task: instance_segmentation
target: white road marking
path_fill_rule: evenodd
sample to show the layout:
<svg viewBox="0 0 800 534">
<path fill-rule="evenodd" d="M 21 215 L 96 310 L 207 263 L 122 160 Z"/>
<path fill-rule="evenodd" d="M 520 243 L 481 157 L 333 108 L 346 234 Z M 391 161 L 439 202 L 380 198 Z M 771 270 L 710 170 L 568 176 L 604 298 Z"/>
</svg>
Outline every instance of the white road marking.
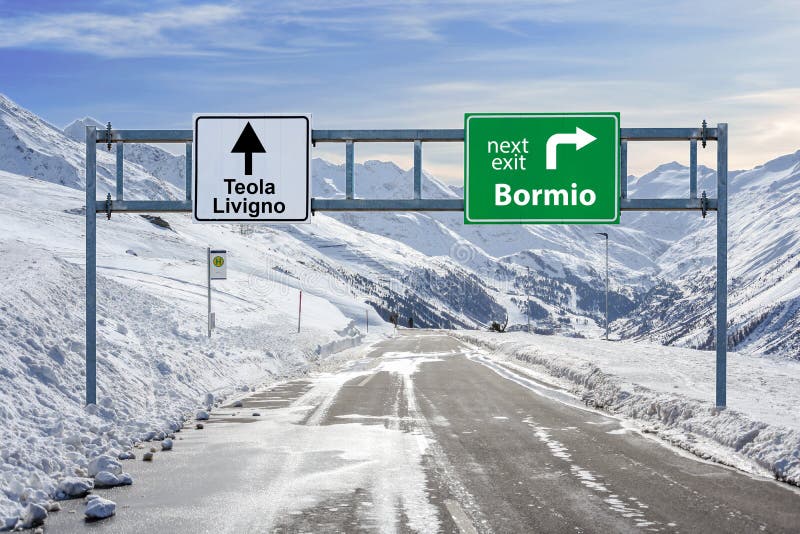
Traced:
<svg viewBox="0 0 800 534">
<path fill-rule="evenodd" d="M 377 373 L 374 373 L 369 375 L 356 386 L 361 387 L 365 386 L 370 380 L 371 380 L 375 377 Z"/>
<path fill-rule="evenodd" d="M 444 503 L 454 522 L 462 534 L 478 534 L 468 517 L 461 507 L 458 502 L 452 499 L 447 499 Z"/>
<path fill-rule="evenodd" d="M 589 470 L 572 463 L 572 456 L 568 449 L 565 445 L 551 437 L 546 428 L 538 426 L 531 418 L 527 418 L 523 421 L 533 429 L 535 434 L 550 450 L 551 454 L 555 457 L 570 463 L 570 472 L 581 484 L 597 493 L 608 494 L 607 498 L 603 495 L 603 501 L 609 508 L 623 517 L 633 519 L 637 528 L 655 527 L 658 523 L 646 519 L 644 512 L 649 506 L 634 497 L 628 497 L 628 502 L 624 501 L 619 495 L 613 493 L 607 484 L 603 482 L 602 477 Z M 632 501 L 638 508 L 628 506 Z"/>
<path fill-rule="evenodd" d="M 585 412 L 596 413 L 596 411 L 586 407 L 577 397 L 564 390 L 556 387 L 552 387 L 543 383 L 532 377 L 524 376 L 522 370 L 516 370 L 500 364 L 480 353 L 474 353 L 468 356 L 470 360 L 474 361 L 483 365 L 502 377 L 530 390 L 531 391 L 541 396 L 561 403 Z"/>
</svg>

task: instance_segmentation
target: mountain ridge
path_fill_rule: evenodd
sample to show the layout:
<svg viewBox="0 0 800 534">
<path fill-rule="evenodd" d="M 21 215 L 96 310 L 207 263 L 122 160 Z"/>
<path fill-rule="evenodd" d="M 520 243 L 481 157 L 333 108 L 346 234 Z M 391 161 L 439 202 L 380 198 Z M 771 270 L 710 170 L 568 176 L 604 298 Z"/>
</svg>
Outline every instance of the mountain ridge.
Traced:
<svg viewBox="0 0 800 534">
<path fill-rule="evenodd" d="M 601 227 L 610 234 L 611 307 L 612 331 L 619 337 L 710 349 L 713 342 L 715 243 L 714 213 L 703 219 L 698 213 L 624 212 L 620 226 L 492 226 L 464 225 L 461 213 L 334 213 L 327 215 L 347 227 L 380 236 L 385 247 L 397 243 L 443 262 L 444 270 L 415 268 L 403 275 L 417 277 L 401 291 L 419 307 L 431 306 L 430 321 L 417 324 L 444 327 L 479 325 L 506 313 L 512 328 L 521 328 L 529 313 L 537 330 L 595 337 L 602 332 L 605 267 L 604 246 L 594 234 Z M 800 239 L 792 221 L 797 214 L 791 200 L 800 195 L 800 154 L 800 150 L 730 175 L 730 346 L 800 359 L 797 312 L 800 307 L 794 260 Z M 101 123 L 89 117 L 70 122 L 64 133 L 3 97 L 0 109 L 0 151 L 21 143 L 39 159 L 66 168 L 74 179 L 63 182 L 49 168 L 2 159 L 3 170 L 36 176 L 80 190 L 83 144 L 74 139 L 87 122 Z M 127 187 L 139 194 L 182 195 L 184 159 L 152 145 L 125 145 Z M 413 174 L 391 162 L 371 160 L 355 166 L 355 191 L 357 198 L 411 198 Z M 630 197 L 688 196 L 688 168 L 674 160 L 629 181 Z M 315 157 L 312 162 L 313 195 L 337 199 L 344 196 L 344 167 Z M 423 172 L 423 198 L 458 198 L 462 188 L 445 184 Z M 99 192 L 113 192 L 113 155 L 98 149 Z M 475 315 L 458 293 L 459 280 L 471 280 L 478 305 L 483 311 Z M 714 169 L 698 167 L 698 188 L 714 196 L 716 189 Z M 53 147 L 16 134 L 20 123 L 47 138 Z M 354 259 L 371 257 L 369 246 L 349 242 L 348 249 Z M 316 238 L 294 227 L 277 230 L 314 243 Z M 372 303 L 389 314 L 388 301 Z M 370 280 L 360 280 L 365 292 Z M 360 259 L 350 265 L 357 271 Z"/>
</svg>

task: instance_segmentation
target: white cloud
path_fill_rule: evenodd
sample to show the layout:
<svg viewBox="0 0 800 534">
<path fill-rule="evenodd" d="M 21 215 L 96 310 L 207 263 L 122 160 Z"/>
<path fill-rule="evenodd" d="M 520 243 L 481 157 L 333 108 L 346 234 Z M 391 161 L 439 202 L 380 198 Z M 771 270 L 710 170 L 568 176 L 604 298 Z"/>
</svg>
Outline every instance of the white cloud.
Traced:
<svg viewBox="0 0 800 534">
<path fill-rule="evenodd" d="M 83 52 L 109 57 L 212 54 L 216 53 L 213 46 L 199 46 L 190 40 L 181 38 L 179 30 L 196 29 L 207 29 L 236 19 L 242 14 L 237 7 L 206 4 L 189 7 L 185 6 L 159 11 L 151 11 L 133 15 L 115 15 L 100 13 L 41 14 L 6 18 L 0 21 L 0 48 L 43 48 Z"/>
<path fill-rule="evenodd" d="M 704 118 L 713 126 L 718 122 L 728 122 L 730 127 L 729 164 L 730 169 L 748 168 L 800 148 L 800 88 L 787 88 L 749 93 L 726 90 L 723 95 L 713 91 L 695 92 L 679 81 L 671 84 L 630 80 L 598 81 L 571 79 L 552 80 L 520 79 L 503 82 L 480 82 L 467 79 L 417 86 L 394 98 L 392 108 L 387 110 L 382 101 L 362 102 L 357 112 L 325 117 L 327 123 L 346 123 L 354 127 L 386 127 L 409 128 L 429 127 L 458 128 L 463 126 L 463 113 L 487 111 L 519 112 L 534 111 L 621 111 L 623 127 L 698 127 Z M 640 175 L 665 162 L 675 160 L 688 164 L 688 143 L 664 142 L 660 143 L 637 143 L 629 147 L 629 173 Z M 451 150 L 430 150 L 428 146 L 446 146 L 432 143 L 426 144 L 424 152 L 426 170 L 437 169 L 448 181 L 458 181 L 461 176 L 460 166 L 463 156 Z M 710 166 L 716 166 L 715 146 L 712 142 L 700 155 L 700 163 Z M 399 162 L 408 160 L 402 152 L 394 158 Z M 409 147 L 397 148 L 408 153 Z"/>
<path fill-rule="evenodd" d="M 696 126 L 704 119 L 731 123 L 731 168 L 745 168 L 798 148 L 800 128 L 791 117 L 800 117 L 800 71 L 793 67 L 800 34 L 800 11 L 789 3 L 767 0 L 754 4 L 745 0 L 652 2 L 544 0 L 521 2 L 356 0 L 333 2 L 323 0 L 252 2 L 239 0 L 221 4 L 182 5 L 175 2 L 134 15 L 91 13 L 16 15 L 0 20 L 0 46 L 84 52 L 105 57 L 184 55 L 222 56 L 181 62 L 168 69 L 146 73 L 162 89 L 182 94 L 191 86 L 193 101 L 180 108 L 186 116 L 196 100 L 205 108 L 239 106 L 250 109 L 290 109 L 314 112 L 316 127 L 411 128 L 461 128 L 465 111 L 621 111 L 624 126 Z M 659 143 L 632 148 L 631 171 L 641 174 L 667 159 L 686 159 L 684 149 L 665 148 Z M 426 161 L 456 179 L 460 155 L 426 150 Z M 141 102 L 135 98 L 113 103 L 115 111 Z M 172 110 L 152 108 L 159 121 Z M 399 161 L 407 161 L 409 151 L 396 154 Z"/>
</svg>

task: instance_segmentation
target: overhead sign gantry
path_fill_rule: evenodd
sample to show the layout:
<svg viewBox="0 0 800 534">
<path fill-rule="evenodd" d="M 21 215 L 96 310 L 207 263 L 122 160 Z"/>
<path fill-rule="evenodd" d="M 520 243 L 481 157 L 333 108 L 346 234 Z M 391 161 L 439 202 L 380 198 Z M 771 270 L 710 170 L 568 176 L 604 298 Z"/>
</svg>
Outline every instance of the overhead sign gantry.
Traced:
<svg viewBox="0 0 800 534">
<path fill-rule="evenodd" d="M 716 212 L 716 249 L 717 257 L 716 288 L 716 406 L 726 406 L 727 325 L 727 226 L 728 124 L 721 123 L 715 128 L 707 128 L 704 121 L 700 128 L 619 128 L 618 139 L 619 190 L 616 200 L 621 211 L 675 211 Z M 197 195 L 192 182 L 193 130 L 113 130 L 110 123 L 105 131 L 89 125 L 86 133 L 86 403 L 96 402 L 96 227 L 98 213 L 110 217 L 113 212 L 137 213 L 194 212 L 193 191 Z M 310 213 L 317 211 L 465 211 L 464 199 L 422 199 L 422 144 L 434 142 L 465 142 L 465 129 L 373 130 L 312 130 L 309 121 L 310 143 L 345 143 L 345 198 L 310 199 Z M 186 194 L 184 199 L 131 201 L 124 198 L 124 143 L 184 143 L 186 150 Z M 629 198 L 627 190 L 627 156 L 628 142 L 679 141 L 689 143 L 690 171 L 687 196 L 680 198 Z M 413 199 L 354 199 L 354 145 L 365 142 L 400 142 L 413 144 Z M 582 151 L 588 149 L 602 137 L 577 123 L 575 130 L 560 129 L 536 134 L 540 145 L 545 135 L 544 171 L 558 171 L 562 163 L 563 152 L 571 150 Z M 256 156 L 262 153 L 245 130 L 247 121 L 237 115 L 241 129 L 217 141 L 219 151 L 228 150 L 231 156 L 239 158 L 237 175 L 246 182 L 248 167 L 255 177 L 258 167 Z M 97 183 L 96 144 L 105 144 L 110 151 L 113 144 L 117 148 L 116 199 L 97 200 L 96 195 Z M 697 194 L 697 145 L 706 146 L 707 141 L 717 141 L 716 199 Z M 518 136 L 501 147 L 502 139 L 497 139 L 497 157 L 507 158 L 509 154 L 499 155 L 504 150 L 531 148 L 531 143 L 521 143 Z M 269 153 L 271 140 L 262 138 L 257 127 L 251 125 L 265 151 Z M 493 165 L 488 152 L 494 148 L 486 139 L 484 160 Z M 237 177 L 216 174 L 222 185 L 212 192 L 228 186 L 224 180 Z M 593 184 L 599 203 L 602 187 Z M 587 174 L 576 174 L 573 178 L 592 178 Z M 505 160 L 496 164 L 507 171 Z M 237 142 L 246 133 L 245 141 Z"/>
</svg>

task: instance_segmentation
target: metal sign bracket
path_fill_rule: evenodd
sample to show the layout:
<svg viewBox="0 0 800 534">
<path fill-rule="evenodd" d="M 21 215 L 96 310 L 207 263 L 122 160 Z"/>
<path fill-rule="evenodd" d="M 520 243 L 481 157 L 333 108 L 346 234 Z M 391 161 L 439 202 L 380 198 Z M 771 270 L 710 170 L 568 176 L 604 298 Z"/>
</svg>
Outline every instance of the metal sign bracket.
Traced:
<svg viewBox="0 0 800 534">
<path fill-rule="evenodd" d="M 111 218 L 113 203 L 113 201 L 110 193 L 107 194 L 106 203 L 106 211 L 107 219 L 110 220 Z"/>
<path fill-rule="evenodd" d="M 709 208 L 709 200 L 707 196 L 705 189 L 703 192 L 702 190 L 701 201 L 701 212 L 702 218 L 706 219 L 707 212 Z"/>
</svg>

